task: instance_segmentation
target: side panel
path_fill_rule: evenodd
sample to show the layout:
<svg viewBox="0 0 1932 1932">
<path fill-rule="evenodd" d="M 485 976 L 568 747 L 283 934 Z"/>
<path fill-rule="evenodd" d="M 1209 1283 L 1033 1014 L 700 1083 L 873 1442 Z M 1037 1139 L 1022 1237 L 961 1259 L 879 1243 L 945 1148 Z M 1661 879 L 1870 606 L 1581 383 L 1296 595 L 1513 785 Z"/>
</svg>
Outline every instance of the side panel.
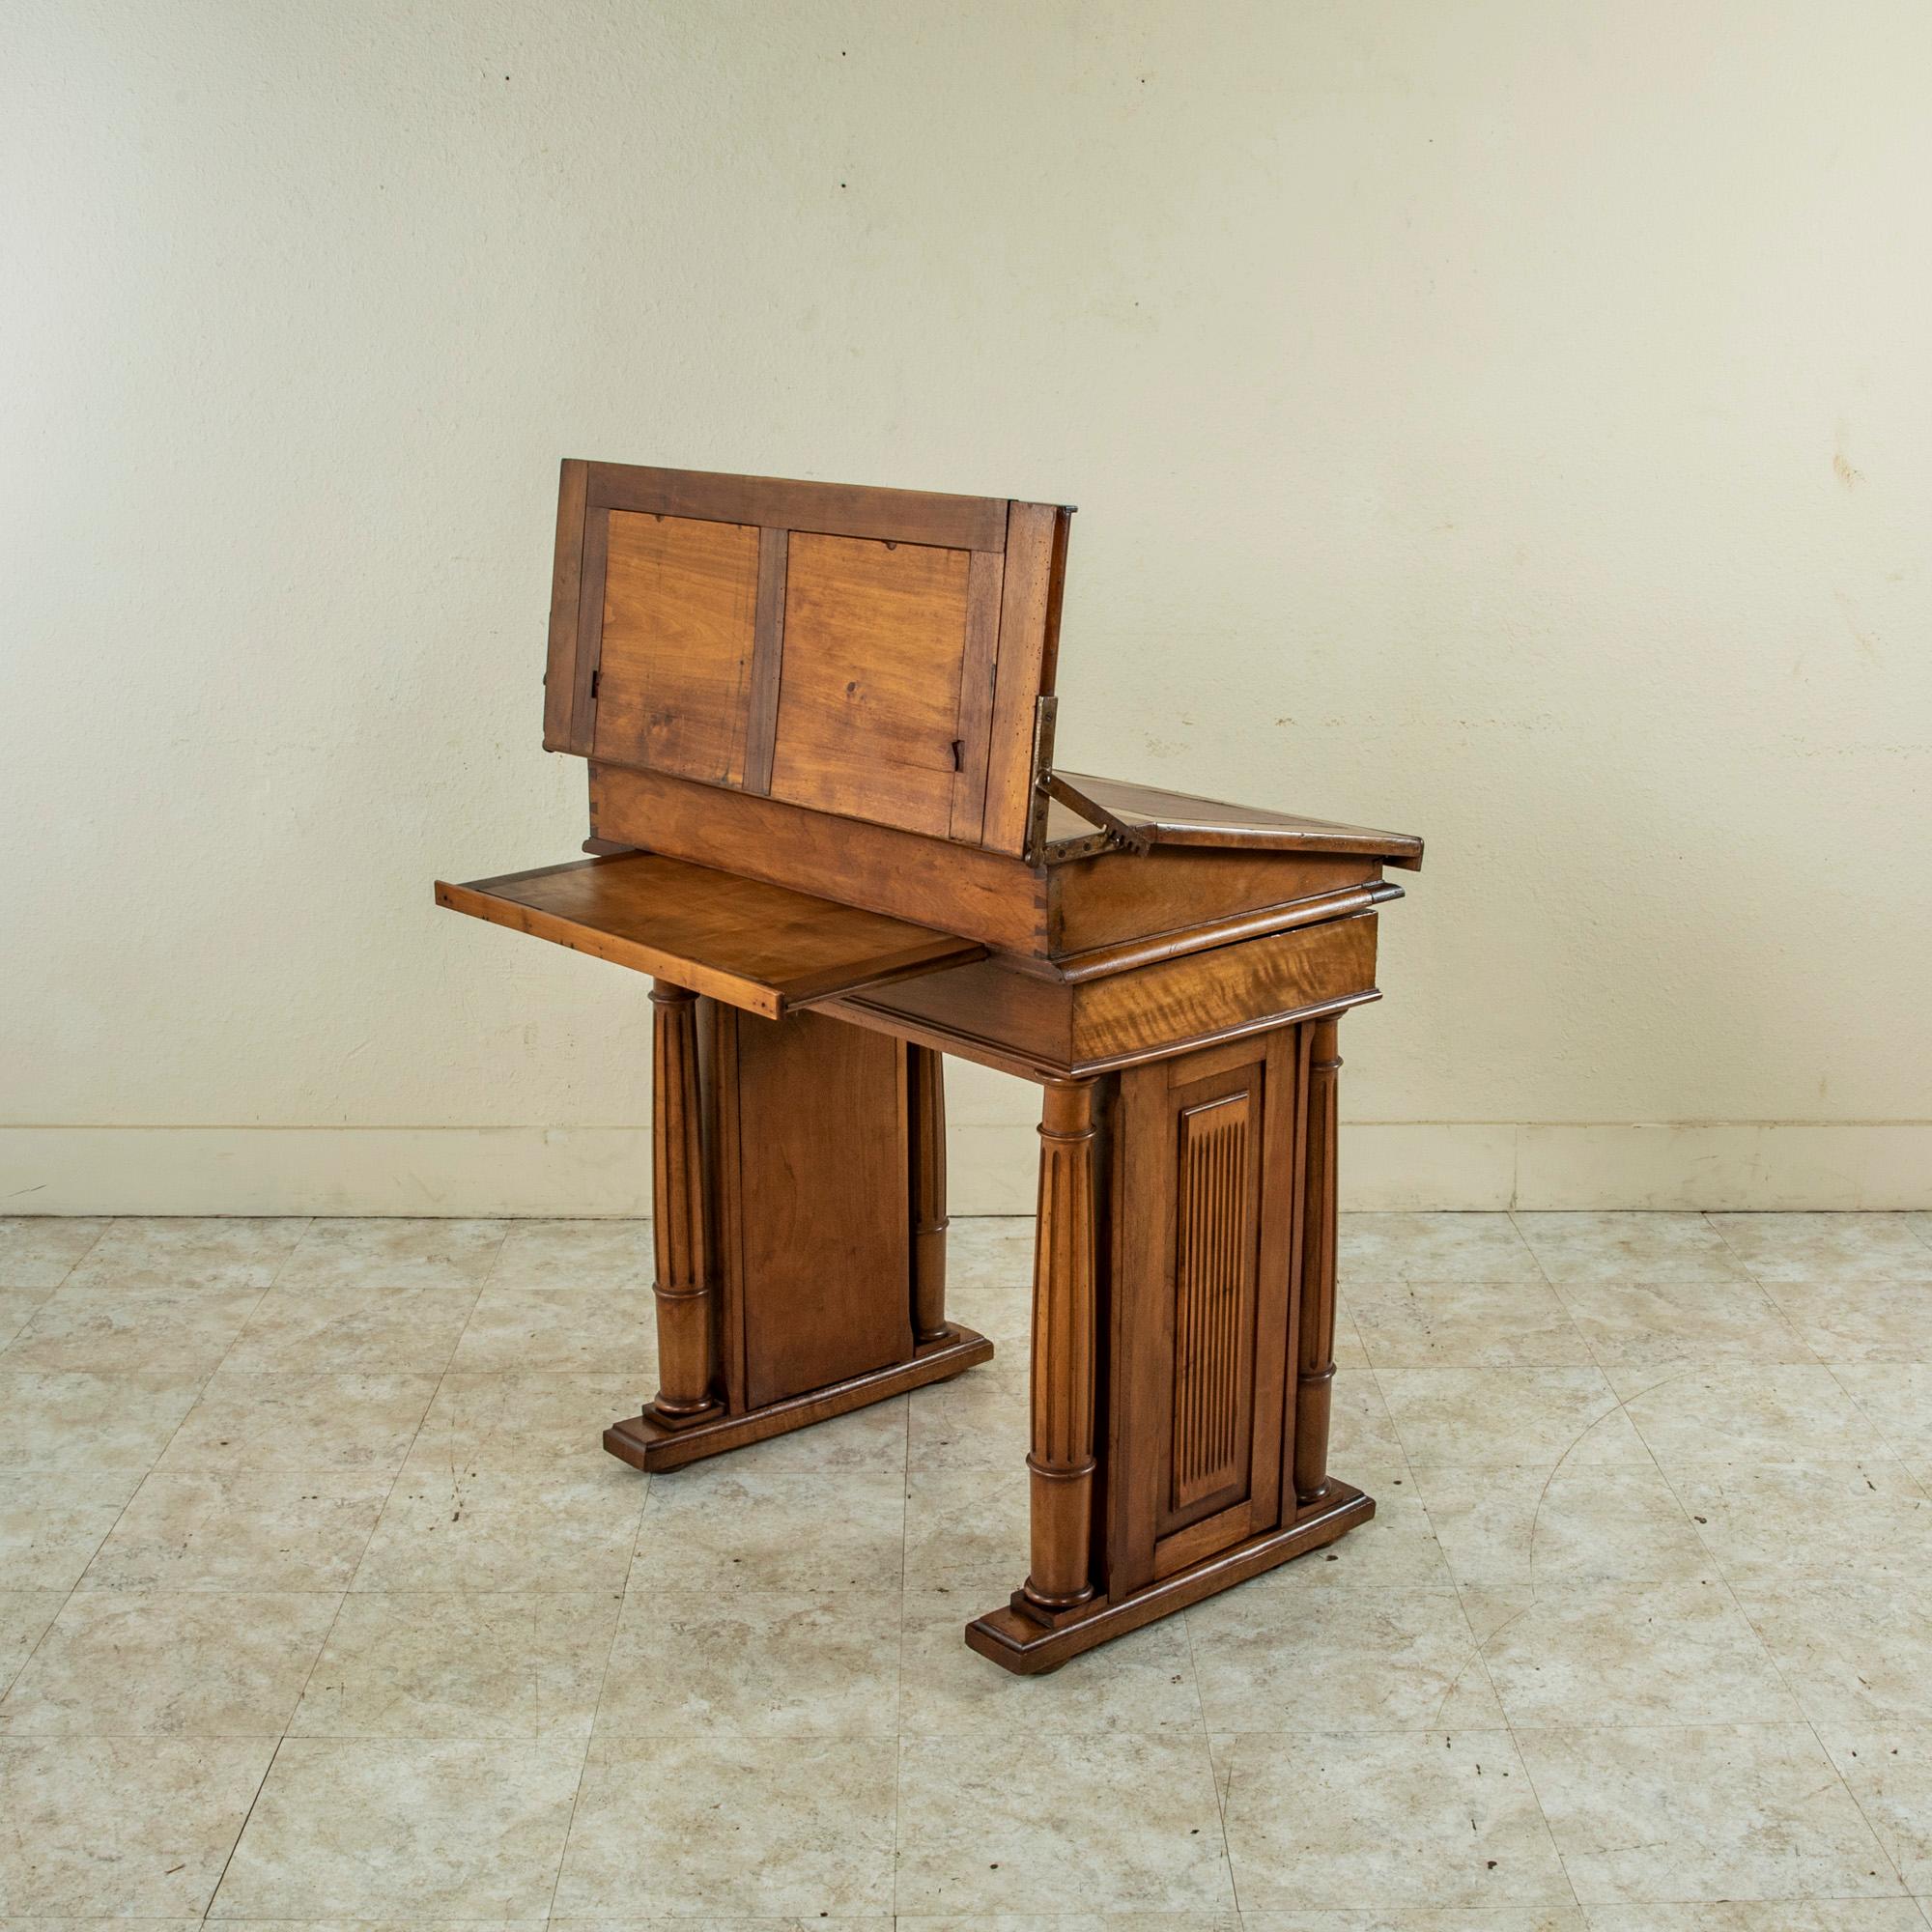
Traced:
<svg viewBox="0 0 1932 1932">
<path fill-rule="evenodd" d="M 908 1289 L 911 1267 L 906 1047 L 890 1037 L 808 1012 L 778 1023 L 741 1013 L 736 1022 L 735 1199 L 739 1205 L 732 1299 L 743 1375 L 730 1379 L 750 1409 L 911 1358 L 913 1348 Z"/>
<path fill-rule="evenodd" d="M 1116 1484 L 1110 1506 L 1109 1589 L 1116 1599 L 1278 1523 L 1285 1407 L 1292 1391 L 1293 1304 L 1290 1288 L 1294 1238 L 1298 1029 L 1289 1028 L 1126 1071 L 1121 1076 L 1122 1196 L 1118 1205 L 1110 1414 Z"/>
</svg>

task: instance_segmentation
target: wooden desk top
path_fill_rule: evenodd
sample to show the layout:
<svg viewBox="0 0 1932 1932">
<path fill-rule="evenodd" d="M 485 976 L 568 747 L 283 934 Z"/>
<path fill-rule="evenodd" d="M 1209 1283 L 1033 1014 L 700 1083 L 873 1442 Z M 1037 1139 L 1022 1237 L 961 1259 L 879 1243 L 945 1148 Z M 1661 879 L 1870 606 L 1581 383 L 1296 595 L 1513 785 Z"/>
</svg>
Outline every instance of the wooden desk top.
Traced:
<svg viewBox="0 0 1932 1932">
<path fill-rule="evenodd" d="M 797 892 L 652 854 L 594 858 L 463 885 L 436 882 L 438 904 L 665 979 L 771 1019 L 832 998 L 985 955 L 974 942 Z"/>
<path fill-rule="evenodd" d="M 592 860 L 435 890 L 440 904 L 614 961 L 772 1019 L 816 1005 L 875 1024 L 890 1010 L 952 1049 L 1040 1078 L 1109 1065 L 1311 1008 L 1373 997 L 1373 910 L 1400 894 L 1381 872 L 1420 866 L 1419 838 L 1054 769 L 1054 679 L 1069 512 L 1050 504 L 568 461 L 562 468 L 545 708 L 545 745 L 588 761 Z"/>
</svg>

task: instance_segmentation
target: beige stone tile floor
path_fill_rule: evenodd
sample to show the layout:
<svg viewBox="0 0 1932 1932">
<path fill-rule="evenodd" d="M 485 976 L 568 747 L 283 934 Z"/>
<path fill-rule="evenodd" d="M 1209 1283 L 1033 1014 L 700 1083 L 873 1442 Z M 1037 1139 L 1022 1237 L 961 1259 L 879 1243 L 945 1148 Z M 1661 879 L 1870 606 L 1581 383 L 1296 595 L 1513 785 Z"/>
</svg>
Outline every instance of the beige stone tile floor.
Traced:
<svg viewBox="0 0 1932 1932">
<path fill-rule="evenodd" d="M 1932 1929 L 1932 1215 L 1527 1214 L 1345 1216 L 1333 1466 L 1378 1495 L 1378 1519 L 1338 1545 L 1029 1683 L 965 1651 L 961 1622 L 1003 1599 L 1025 1570 L 1029 1221 L 954 1222 L 953 1312 L 996 1339 L 999 1359 L 964 1379 L 652 1482 L 603 1455 L 597 1436 L 654 1384 L 647 1223 L 0 1218 L 0 1932 L 112 1920 L 256 1927 L 792 1932 L 1891 1932 Z"/>
</svg>

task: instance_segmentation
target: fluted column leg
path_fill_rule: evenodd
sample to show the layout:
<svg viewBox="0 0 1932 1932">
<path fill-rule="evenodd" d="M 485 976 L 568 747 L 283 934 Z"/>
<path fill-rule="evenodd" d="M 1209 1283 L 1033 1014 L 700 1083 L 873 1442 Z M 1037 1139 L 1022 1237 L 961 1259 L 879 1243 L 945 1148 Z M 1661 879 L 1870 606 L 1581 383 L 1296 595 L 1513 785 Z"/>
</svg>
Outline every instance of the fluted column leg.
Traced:
<svg viewBox="0 0 1932 1932">
<path fill-rule="evenodd" d="M 1319 1500 L 1328 1491 L 1327 1453 L 1334 1365 L 1333 1352 L 1336 1308 L 1336 1181 L 1338 1046 L 1338 1021 L 1333 1016 L 1313 1022 L 1308 1103 L 1293 1463 L 1295 1496 L 1303 1506 Z"/>
<path fill-rule="evenodd" d="M 942 1056 L 938 1051 L 912 1044 L 907 1048 L 911 1159 L 911 1209 L 913 1233 L 912 1284 L 912 1321 L 915 1343 L 923 1344 L 943 1339 L 948 1332 L 946 1313 L 946 1238 L 948 1227 L 946 1128 Z"/>
<path fill-rule="evenodd" d="M 1026 1602 L 1045 1612 L 1063 1611 L 1093 1598 L 1091 1533 L 1094 1468 L 1094 1413 L 1097 1267 L 1095 1082 L 1047 1083 L 1042 1118 L 1034 1297 L 1031 1478 L 1031 1572 L 1022 1591 Z"/>
<path fill-rule="evenodd" d="M 658 979 L 649 993 L 653 1010 L 653 1117 L 655 1284 L 661 1382 L 650 1412 L 672 1426 L 710 1411 L 716 1405 L 712 1294 L 701 1141 L 696 996 L 689 990 Z"/>
</svg>

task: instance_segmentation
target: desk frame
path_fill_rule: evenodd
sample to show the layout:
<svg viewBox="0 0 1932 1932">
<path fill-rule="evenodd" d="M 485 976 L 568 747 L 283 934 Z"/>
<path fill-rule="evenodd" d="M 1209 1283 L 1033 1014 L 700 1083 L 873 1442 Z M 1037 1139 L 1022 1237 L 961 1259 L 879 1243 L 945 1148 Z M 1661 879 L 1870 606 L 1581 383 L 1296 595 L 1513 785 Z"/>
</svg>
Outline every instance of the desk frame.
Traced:
<svg viewBox="0 0 1932 1932">
<path fill-rule="evenodd" d="M 543 743 L 590 762 L 590 841 L 608 867 L 562 866 L 437 891 L 440 904 L 652 975 L 659 1393 L 605 1445 L 637 1467 L 666 1470 L 898 1394 L 989 1359 L 992 1344 L 946 1319 L 943 1053 L 1020 1075 L 1043 1086 L 1030 1432 L 1031 1569 L 1013 1597 L 968 1626 L 967 1642 L 1008 1669 L 1030 1674 L 1333 1539 L 1375 1509 L 1326 1471 L 1334 1309 L 1336 1019 L 1372 998 L 1383 867 L 1420 865 L 1418 838 L 1056 771 L 1054 689 L 1070 511 L 1061 505 L 568 460 L 560 470 Z"/>
<path fill-rule="evenodd" d="M 1374 1516 L 1374 1500 L 1329 1476 L 1327 1459 L 1335 1314 L 1337 1028 L 1340 1009 L 1376 994 L 1353 986 L 1326 1005 L 1140 1049 L 1104 1067 L 1042 1074 L 986 1040 L 998 1004 L 979 1002 L 978 1032 L 890 1009 L 933 983 L 920 980 L 831 1004 L 824 1017 L 904 1042 L 898 1117 L 860 1130 L 900 1133 L 907 1190 L 906 1347 L 900 1357 L 766 1403 L 747 1403 L 720 1356 L 745 1319 L 717 1253 L 745 1212 L 705 1134 L 721 1104 L 719 1072 L 699 1049 L 708 1002 L 661 980 L 653 984 L 657 1283 L 662 1387 L 644 1411 L 607 1430 L 605 1447 L 637 1468 L 670 1469 L 884 1400 L 990 1359 L 991 1342 L 945 1319 L 943 1047 L 1034 1074 L 1043 1087 L 1035 1265 L 1030 1444 L 1031 1566 L 1019 1589 L 965 1628 L 967 1644 L 1006 1669 L 1030 1675 L 1331 1541 Z M 1312 931 L 1315 953 L 1351 966 L 1374 919 L 1339 920 Z M 815 1344 L 821 1302 L 796 1292 L 784 1296 L 800 1348 Z M 795 1119 L 762 1126 L 795 1136 L 790 1159 L 810 1167 L 809 1130 Z"/>
</svg>

